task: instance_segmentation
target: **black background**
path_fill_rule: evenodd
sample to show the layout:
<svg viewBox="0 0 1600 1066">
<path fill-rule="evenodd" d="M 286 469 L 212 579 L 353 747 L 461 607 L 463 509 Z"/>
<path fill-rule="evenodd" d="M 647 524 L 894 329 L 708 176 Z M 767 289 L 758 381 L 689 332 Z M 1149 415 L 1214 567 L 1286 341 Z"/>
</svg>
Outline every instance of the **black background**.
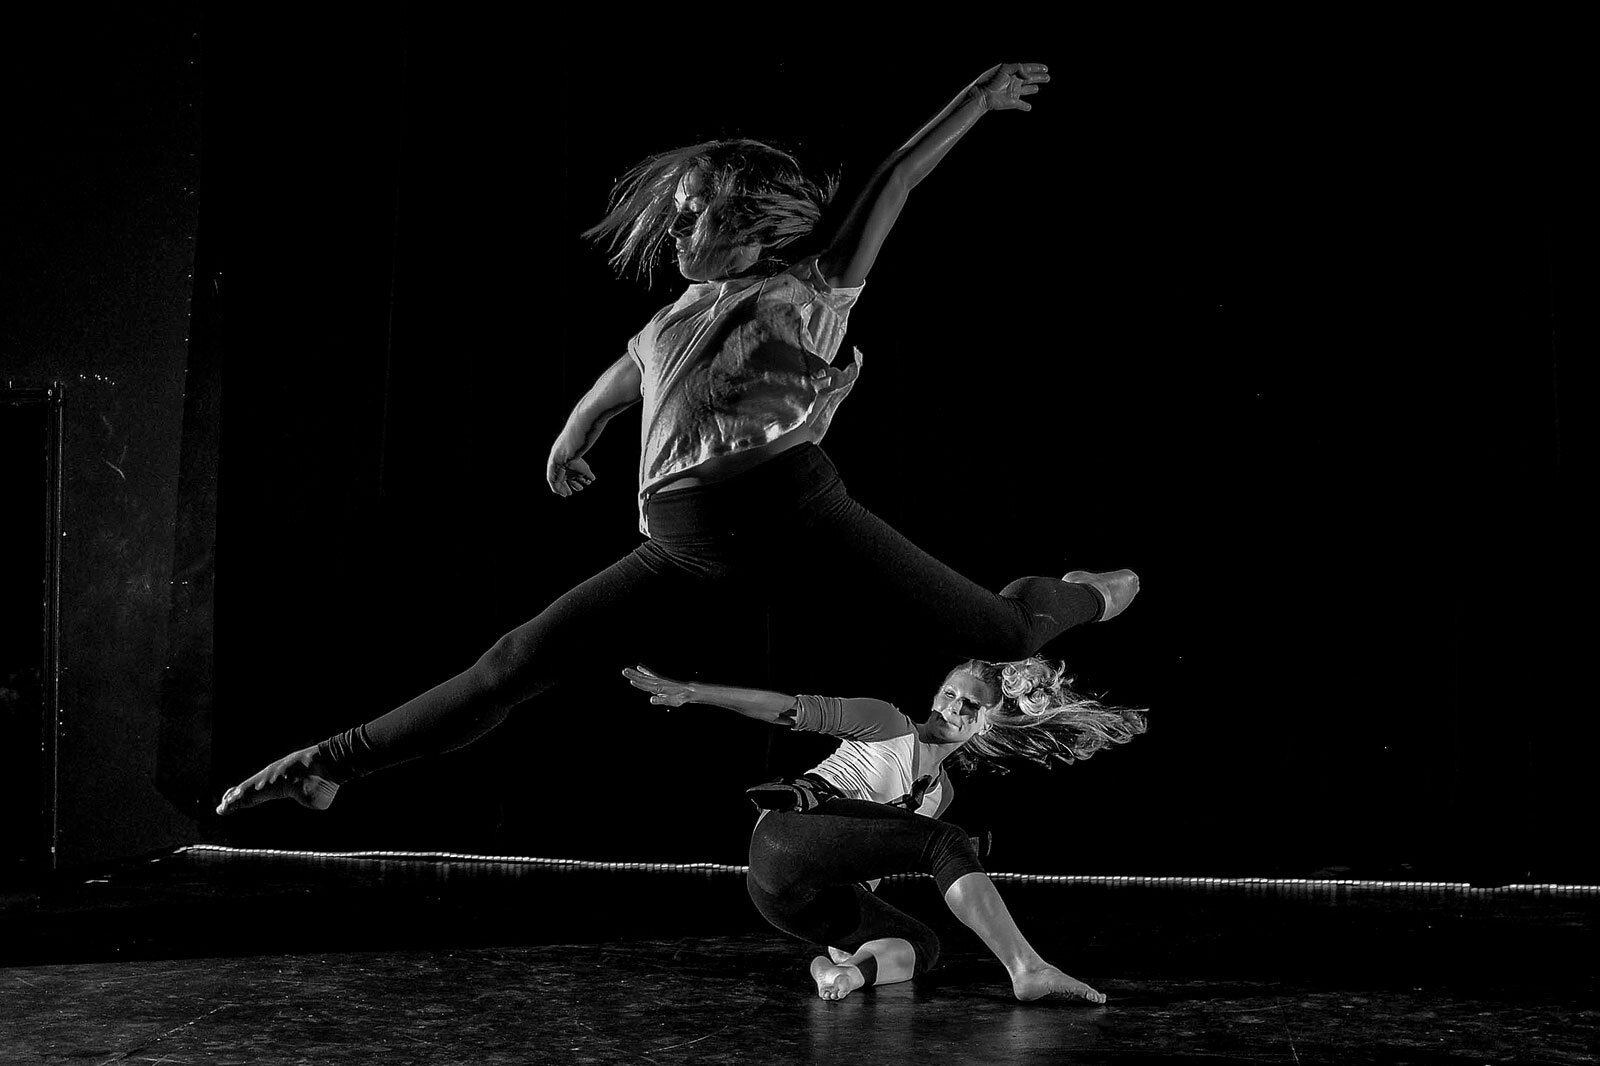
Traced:
<svg viewBox="0 0 1600 1066">
<path fill-rule="evenodd" d="M 988 115 L 911 198 L 849 323 L 867 367 L 826 442 L 855 496 L 941 559 L 992 587 L 1022 574 L 1133 566 L 1145 589 L 1129 614 L 1054 643 L 1086 690 L 1150 709 L 1150 734 L 1074 768 L 964 781 L 953 817 L 996 827 L 1000 868 L 1080 872 L 1291 873 L 1556 879 L 1593 876 L 1584 702 L 1578 686 L 1579 496 L 1563 349 L 1578 254 L 1567 158 L 1576 143 L 1567 73 L 1542 35 L 1346 26 L 1034 26 L 923 41 L 676 24 L 635 26 L 646 48 L 593 31 L 550 34 L 482 15 L 327 14 L 263 25 L 234 15 L 200 18 L 204 155 L 199 214 L 208 311 L 227 324 L 204 355 L 223 367 L 216 553 L 214 787 L 371 716 L 466 666 L 501 633 L 633 546 L 637 415 L 618 418 L 591 456 L 601 480 L 579 499 L 557 500 L 543 485 L 543 458 L 569 407 L 676 286 L 619 280 L 578 233 L 602 215 L 610 181 L 645 154 L 715 136 L 748 135 L 780 144 L 852 185 L 975 75 L 1000 58 L 1048 62 L 1053 76 L 1031 112 Z M 817 747 L 705 708 L 664 715 L 608 672 L 577 679 L 526 707 L 485 744 L 350 786 L 327 816 L 268 809 L 202 831 L 237 843 L 450 848 L 528 854 L 740 861 L 749 819 L 743 786 L 815 759 Z M 664 673 L 889 700 L 918 716 L 947 666 L 898 636 L 892 611 L 873 603 L 803 600 L 769 612 L 695 603 L 649 627 L 644 661 Z"/>
</svg>

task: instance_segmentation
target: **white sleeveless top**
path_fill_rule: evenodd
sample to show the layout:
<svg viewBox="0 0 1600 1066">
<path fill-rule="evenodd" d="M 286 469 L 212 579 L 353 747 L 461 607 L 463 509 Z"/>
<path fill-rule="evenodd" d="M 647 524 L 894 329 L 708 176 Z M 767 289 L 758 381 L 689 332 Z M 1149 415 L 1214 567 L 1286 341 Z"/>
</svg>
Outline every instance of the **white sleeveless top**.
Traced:
<svg viewBox="0 0 1600 1066">
<path fill-rule="evenodd" d="M 643 502 L 655 485 L 711 459 L 765 445 L 808 423 L 819 441 L 825 433 L 833 413 L 853 384 L 828 392 L 820 404 L 814 374 L 834 361 L 845 333 L 847 317 L 863 287 L 828 289 L 813 258 L 778 276 L 692 284 L 676 302 L 661 311 L 629 342 L 628 351 L 640 367 L 643 406 L 639 478 L 640 529 L 646 533 Z"/>
</svg>

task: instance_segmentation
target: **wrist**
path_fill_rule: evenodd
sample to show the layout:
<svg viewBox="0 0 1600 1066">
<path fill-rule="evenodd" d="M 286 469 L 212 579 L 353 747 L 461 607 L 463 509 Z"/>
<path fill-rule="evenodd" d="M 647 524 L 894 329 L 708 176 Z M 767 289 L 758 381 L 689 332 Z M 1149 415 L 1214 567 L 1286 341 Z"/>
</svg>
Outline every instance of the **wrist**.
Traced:
<svg viewBox="0 0 1600 1066">
<path fill-rule="evenodd" d="M 980 113 L 990 110 L 987 93 L 981 84 L 975 84 L 968 90 L 964 104 L 977 103 Z"/>
<path fill-rule="evenodd" d="M 586 434 L 579 431 L 574 425 L 568 424 L 553 442 L 551 451 L 552 457 L 559 456 L 564 459 L 573 459 L 581 457 L 583 450 L 583 444 Z"/>
</svg>

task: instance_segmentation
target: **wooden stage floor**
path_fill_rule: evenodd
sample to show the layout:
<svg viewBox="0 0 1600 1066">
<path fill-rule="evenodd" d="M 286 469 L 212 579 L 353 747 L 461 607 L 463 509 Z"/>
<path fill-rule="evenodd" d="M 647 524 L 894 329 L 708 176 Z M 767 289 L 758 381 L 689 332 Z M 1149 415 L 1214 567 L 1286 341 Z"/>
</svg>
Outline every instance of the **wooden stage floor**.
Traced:
<svg viewBox="0 0 1600 1066">
<path fill-rule="evenodd" d="M 817 1000 L 805 972 L 810 950 L 763 927 L 735 874 L 574 870 L 452 862 L 315 862 L 187 853 L 0 893 L 0 1063 L 381 1063 L 1042 1063 L 1153 1062 L 1414 1063 L 1596 1063 L 1600 1042 L 1595 896 L 1471 891 L 1408 895 L 1263 886 L 1001 884 L 1022 926 L 1044 955 L 1108 993 L 1106 1006 L 1014 1002 L 998 964 L 944 914 L 928 881 L 889 882 L 884 892 L 937 924 L 947 957 L 927 981 L 858 993 L 838 1004 Z"/>
</svg>

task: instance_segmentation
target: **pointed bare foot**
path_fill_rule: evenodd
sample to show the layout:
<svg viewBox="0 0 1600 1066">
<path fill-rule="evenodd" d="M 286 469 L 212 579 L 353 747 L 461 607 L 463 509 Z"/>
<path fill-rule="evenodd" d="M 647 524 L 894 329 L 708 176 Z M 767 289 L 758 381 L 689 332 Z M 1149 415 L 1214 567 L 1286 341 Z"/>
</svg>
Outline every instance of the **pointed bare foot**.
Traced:
<svg viewBox="0 0 1600 1066">
<path fill-rule="evenodd" d="M 317 755 L 317 748 L 313 746 L 291 754 L 269 765 L 254 775 L 225 792 L 215 810 L 220 815 L 226 815 L 276 799 L 291 799 L 306 807 L 325 810 L 332 802 L 340 784 L 330 778 Z"/>
<path fill-rule="evenodd" d="M 1106 1002 L 1105 995 L 1054 967 L 1046 965 L 1041 969 L 1025 971 L 1013 977 L 1013 990 L 1017 999 L 1026 1002 L 1052 995 L 1081 998 L 1091 1003 L 1102 1004 Z"/>
<path fill-rule="evenodd" d="M 810 964 L 810 974 L 816 982 L 819 997 L 825 1000 L 842 1000 L 853 991 L 864 986 L 865 980 L 859 968 L 853 965 L 841 965 L 822 956 L 816 956 Z M 835 950 L 830 948 L 830 955 L 835 955 Z"/>
<path fill-rule="evenodd" d="M 1073 571 L 1062 576 L 1064 582 L 1089 585 L 1098 590 L 1106 603 L 1099 621 L 1107 621 L 1124 611 L 1139 592 L 1139 578 L 1132 570 L 1124 569 L 1109 572 L 1093 573 L 1085 571 Z"/>
</svg>

